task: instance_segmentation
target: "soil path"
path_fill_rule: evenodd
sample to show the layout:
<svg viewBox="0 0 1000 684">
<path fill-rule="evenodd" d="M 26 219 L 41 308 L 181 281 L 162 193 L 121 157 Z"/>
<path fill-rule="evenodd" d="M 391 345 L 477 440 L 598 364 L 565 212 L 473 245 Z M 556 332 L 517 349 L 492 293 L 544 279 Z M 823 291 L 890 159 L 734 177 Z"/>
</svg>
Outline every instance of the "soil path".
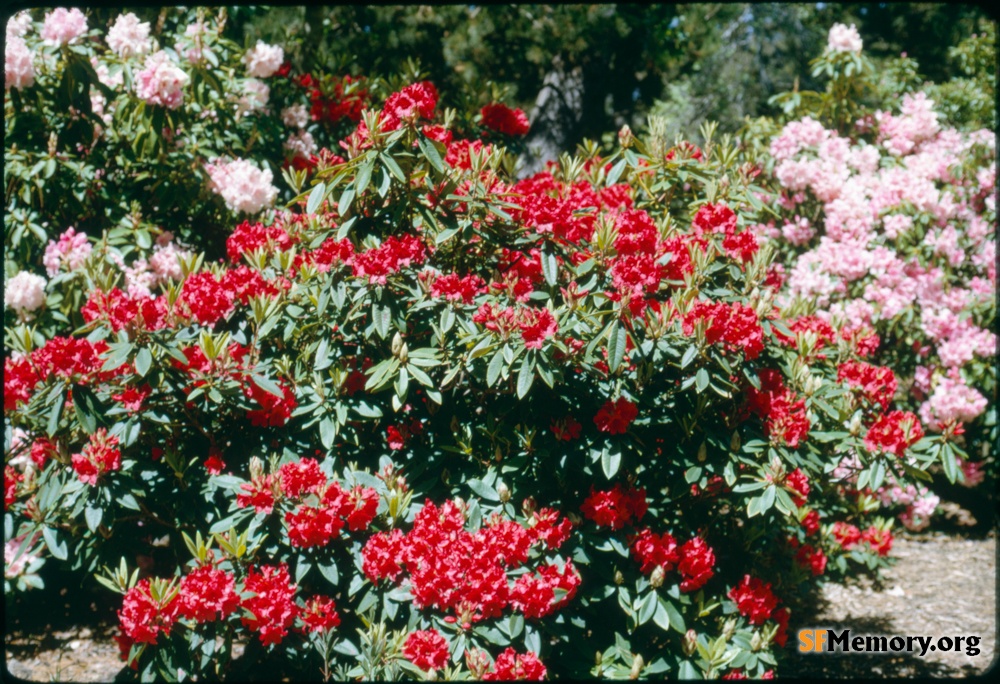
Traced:
<svg viewBox="0 0 1000 684">
<path fill-rule="evenodd" d="M 961 677 L 979 674 L 989 669 L 996 654 L 996 539 L 992 536 L 982 540 L 940 535 L 896 540 L 891 553 L 898 561 L 878 587 L 867 581 L 850 586 L 831 584 L 822 587 L 820 600 L 813 613 L 794 615 L 788 645 L 791 656 L 782 664 L 781 675 L 803 678 Z M 113 637 L 115 623 L 113 612 L 96 610 L 94 623 L 88 626 L 67 625 L 58 615 L 51 621 L 9 630 L 4 639 L 8 672 L 18 678 L 39 681 L 110 682 L 122 666 Z M 929 652 L 923 657 L 907 654 L 851 655 L 797 654 L 797 629 L 809 627 L 849 628 L 856 634 L 939 636 L 980 635 L 980 654 L 972 657 L 964 652 Z"/>
</svg>

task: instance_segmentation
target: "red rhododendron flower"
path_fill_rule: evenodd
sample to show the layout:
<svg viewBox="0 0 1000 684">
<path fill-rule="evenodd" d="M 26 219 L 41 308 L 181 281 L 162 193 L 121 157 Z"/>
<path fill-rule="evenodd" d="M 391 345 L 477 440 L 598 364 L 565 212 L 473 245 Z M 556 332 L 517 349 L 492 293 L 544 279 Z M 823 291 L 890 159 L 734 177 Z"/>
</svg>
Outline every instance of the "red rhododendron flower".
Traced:
<svg viewBox="0 0 1000 684">
<path fill-rule="evenodd" d="M 541 309 L 520 309 L 518 323 L 526 349 L 540 349 L 543 345 L 544 340 L 551 338 L 557 332 L 558 328 L 555 318 L 548 308 Z"/>
<path fill-rule="evenodd" d="M 406 639 L 403 650 L 404 656 L 416 666 L 425 671 L 442 669 L 447 665 L 449 654 L 447 642 L 435 628 L 430 630 L 414 631 Z"/>
<path fill-rule="evenodd" d="M 683 318 L 683 334 L 690 336 L 695 333 L 695 328 L 698 323 L 704 323 L 705 339 L 708 344 L 723 343 L 727 349 L 743 351 L 745 358 L 751 360 L 757 357 L 763 349 L 763 332 L 756 313 L 753 309 L 738 302 L 730 304 L 723 302 L 711 302 L 698 300 Z"/>
<path fill-rule="evenodd" d="M 748 409 L 765 420 L 765 430 L 768 435 L 782 443 L 795 448 L 806 438 L 811 427 L 805 408 L 805 400 L 795 400 L 795 394 L 785 386 L 783 378 L 779 371 L 771 369 L 762 369 L 759 373 L 761 386 L 760 391 L 752 387 L 748 388 Z"/>
<path fill-rule="evenodd" d="M 551 421 L 550 428 L 558 441 L 570 441 L 579 438 L 583 426 L 571 416 L 568 416 L 562 419 Z"/>
<path fill-rule="evenodd" d="M 796 555 L 797 562 L 803 567 L 811 570 L 812 574 L 816 576 L 822 575 L 825 570 L 827 562 L 827 558 L 821 549 L 816 549 L 810 545 L 806 544 L 800 547 Z"/>
<path fill-rule="evenodd" d="M 291 269 L 295 274 L 305 265 L 311 265 L 320 273 L 329 272 L 333 267 L 349 263 L 354 254 L 354 246 L 348 239 L 338 240 L 334 238 L 328 238 L 315 250 L 297 254 Z"/>
<path fill-rule="evenodd" d="M 647 575 L 651 574 L 656 567 L 660 567 L 665 572 L 672 570 L 680 558 L 677 548 L 677 543 L 673 536 L 666 532 L 660 535 L 655 534 L 648 529 L 643 529 L 632 540 L 630 546 L 634 559 L 641 563 L 640 572 Z"/>
<path fill-rule="evenodd" d="M 18 483 L 23 480 L 23 475 L 10 465 L 4 467 L 4 510 L 7 511 L 12 504 L 16 501 L 16 492 Z"/>
<path fill-rule="evenodd" d="M 251 482 L 241 484 L 241 489 L 246 493 L 237 495 L 236 502 L 238 507 L 244 507 L 253 506 L 256 513 L 271 514 L 275 501 L 274 485 L 275 481 L 275 475 L 263 475 L 253 478 Z"/>
<path fill-rule="evenodd" d="M 259 223 L 252 223 L 245 221 L 236 227 L 231 235 L 227 238 L 226 245 L 227 254 L 231 262 L 235 264 L 241 261 L 243 254 L 259 250 L 263 250 L 267 252 L 284 251 L 293 245 L 293 240 L 283 228 L 277 225 L 265 226 Z"/>
<path fill-rule="evenodd" d="M 831 528 L 831 534 L 837 542 L 844 550 L 848 550 L 861 540 L 861 531 L 856 526 L 840 521 L 836 521 Z"/>
<path fill-rule="evenodd" d="M 423 264 L 427 251 L 418 236 L 407 234 L 400 237 L 390 236 L 379 246 L 353 256 L 351 263 L 354 275 L 358 277 L 368 277 L 370 284 L 386 284 L 388 276 L 406 267 Z"/>
<path fill-rule="evenodd" d="M 376 516 L 380 498 L 377 490 L 368 487 L 354 486 L 346 495 L 340 509 L 340 515 L 345 519 L 349 529 L 354 531 L 365 530 Z"/>
<path fill-rule="evenodd" d="M 434 85 L 427 80 L 409 85 L 400 91 L 389 96 L 383 107 L 381 118 L 383 130 L 390 131 L 395 130 L 400 127 L 401 120 L 410 120 L 418 118 L 432 119 L 438 99 L 438 94 Z"/>
<path fill-rule="evenodd" d="M 106 428 L 99 428 L 90 438 L 88 444 L 84 448 L 82 454 L 73 454 L 71 461 L 74 469 L 81 481 L 92 486 L 96 486 L 98 479 L 108 472 L 116 471 L 121 468 L 121 452 L 118 448 L 119 441 L 117 437 L 108 435 Z"/>
<path fill-rule="evenodd" d="M 792 498 L 797 507 L 804 505 L 810 491 L 810 487 L 807 476 L 798 468 L 787 474 L 783 484 L 794 493 Z"/>
<path fill-rule="evenodd" d="M 715 556 L 713 550 L 699 537 L 694 537 L 679 548 L 680 561 L 676 567 L 684 578 L 680 584 L 680 590 L 686 593 L 698 590 L 714 575 Z"/>
<path fill-rule="evenodd" d="M 759 625 L 769 618 L 778 604 L 778 600 L 772 592 L 770 583 L 765 583 L 758 578 L 753 578 L 749 575 L 745 575 L 742 581 L 728 593 L 728 597 L 736 603 L 740 614 L 747 617 L 752 625 Z"/>
<path fill-rule="evenodd" d="M 255 595 L 242 601 L 242 607 L 251 614 L 241 618 L 243 625 L 253 631 L 258 632 L 261 643 L 265 646 L 280 643 L 285 636 L 300 610 L 294 602 L 296 587 L 292 582 L 286 565 L 272 566 L 250 567 L 244 585 L 244 592 L 251 592 Z"/>
<path fill-rule="evenodd" d="M 279 470 L 278 475 L 280 479 L 281 489 L 286 496 L 292 498 L 298 497 L 306 493 L 315 493 L 326 484 L 327 479 L 320 469 L 319 463 L 314 459 L 306 457 L 296 462 L 285 463 Z"/>
<path fill-rule="evenodd" d="M 221 474 L 226 465 L 221 457 L 221 453 L 217 450 L 210 450 L 210 456 L 205 461 L 203 465 L 210 474 L 215 475 Z"/>
<path fill-rule="evenodd" d="M 716 233 L 721 233 L 727 236 L 733 235 L 736 229 L 737 219 L 736 214 L 728 206 L 721 204 L 716 205 L 710 204 L 704 204 L 692 219 L 693 232 L 697 235 Z"/>
<path fill-rule="evenodd" d="M 815 510 L 810 510 L 800 522 L 805 530 L 806 534 L 810 536 L 817 533 L 820 528 L 820 518 L 819 513 Z"/>
<path fill-rule="evenodd" d="M 482 677 L 483 681 L 510 681 L 519 680 L 536 681 L 544 679 L 546 675 L 546 669 L 534 653 L 530 652 L 518 655 L 512 647 L 507 647 L 496 659 L 493 669 L 484 673 Z"/>
<path fill-rule="evenodd" d="M 621 397 L 615 401 L 606 401 L 593 419 L 599 431 L 611 434 L 624 434 L 627 430 L 629 425 L 634 421 L 638 414 L 638 409 L 636 405 L 625 397 Z"/>
<path fill-rule="evenodd" d="M 398 529 L 393 529 L 390 533 L 380 532 L 369 538 L 362 550 L 362 569 L 366 577 L 374 583 L 381 579 L 395 580 L 402 571 L 402 552 L 403 532 Z"/>
<path fill-rule="evenodd" d="M 581 506 L 581 510 L 586 518 L 593 521 L 599 526 L 609 527 L 614 530 L 621 529 L 626 524 L 636 522 L 643 517 L 648 507 L 645 498 L 645 489 L 634 490 L 634 489 L 625 490 L 617 482 L 610 491 L 595 491 L 591 488 L 591 493 Z"/>
<path fill-rule="evenodd" d="M 883 451 L 902 457 L 907 449 L 925 436 L 918 417 L 911 412 L 893 411 L 879 417 L 877 421 L 870 427 L 864 439 L 865 447 L 874 452 Z"/>
<path fill-rule="evenodd" d="M 544 565 L 538 568 L 535 574 L 530 573 L 520 576 L 510 592 L 510 602 L 528 618 L 539 618 L 547 616 L 570 601 L 575 595 L 581 580 L 571 561 L 567 560 L 561 571 L 556 565 Z M 557 594 L 558 589 L 562 595 Z"/>
<path fill-rule="evenodd" d="M 485 281 L 480 277 L 474 274 L 460 277 L 455 273 L 451 273 L 436 278 L 431 285 L 431 293 L 434 297 L 443 298 L 449 301 L 461 301 L 466 304 L 470 304 L 476 295 L 486 291 Z"/>
<path fill-rule="evenodd" d="M 778 629 L 773 638 L 773 642 L 780 647 L 784 647 L 787 642 L 787 629 L 790 616 L 789 610 L 783 607 L 775 611 L 771 617 L 778 625 Z M 773 671 L 767 671 L 762 677 L 762 679 L 773 679 Z"/>
<path fill-rule="evenodd" d="M 297 402 L 294 392 L 288 387 L 282 383 L 280 389 L 282 393 L 281 398 L 260 387 L 251 380 L 244 388 L 244 394 L 261 406 L 261 408 L 248 410 L 247 415 L 252 425 L 263 427 L 277 427 L 284 426 L 290 418 L 292 412 L 297 406 Z"/>
<path fill-rule="evenodd" d="M 340 623 L 339 615 L 336 611 L 335 602 L 328 597 L 316 595 L 305 602 L 305 606 L 299 614 L 299 618 L 303 624 L 305 632 L 325 632 L 337 627 Z"/>
<path fill-rule="evenodd" d="M 849 361 L 838 366 L 837 379 L 842 382 L 846 381 L 852 388 L 860 390 L 863 397 L 870 403 L 880 405 L 883 411 L 888 410 L 897 389 L 897 381 L 894 373 L 890 368 L 874 366 L 864 362 Z"/>
<path fill-rule="evenodd" d="M 493 103 L 485 106 L 481 109 L 482 125 L 486 128 L 505 135 L 516 136 L 522 136 L 527 134 L 529 130 L 529 123 L 526 115 L 521 109 L 512 109 L 501 103 Z"/>
<path fill-rule="evenodd" d="M 534 524 L 529 530 L 535 541 L 543 539 L 548 549 L 558 549 L 568 538 L 572 530 L 572 522 L 564 517 L 559 523 L 559 512 L 550 508 L 544 508 L 533 513 Z"/>
<path fill-rule="evenodd" d="M 872 526 L 860 534 L 860 541 L 868 543 L 872 549 L 880 556 L 887 556 L 892 547 L 893 537 L 890 531 L 886 530 L 881 530 Z"/>
<path fill-rule="evenodd" d="M 152 389 L 147 383 L 141 387 L 137 387 L 133 385 L 128 386 L 123 392 L 113 395 L 112 398 L 116 401 L 120 401 L 128 411 L 133 413 L 141 411 L 143 403 L 152 394 Z"/>
<path fill-rule="evenodd" d="M 828 323 L 816 316 L 802 316 L 786 323 L 786 327 L 794 334 L 812 333 L 816 338 L 815 351 L 834 342 L 836 338 L 836 332 Z M 797 339 L 785 335 L 775 327 L 772 330 L 776 338 L 783 344 L 790 347 L 795 347 Z"/>
<path fill-rule="evenodd" d="M 154 600 L 150 593 L 150 579 L 143 579 L 125 594 L 118 615 L 122 632 L 129 638 L 138 643 L 155 644 L 160 633 L 169 633 L 178 616 L 180 604 L 176 596 L 164 605 Z"/>
<path fill-rule="evenodd" d="M 325 507 L 321 508 L 306 506 L 301 506 L 293 512 L 287 512 L 285 516 L 290 545 L 301 548 L 308 548 L 316 546 L 326 546 L 331 540 L 337 536 L 344 525 L 344 521 L 338 516 L 337 510 Z"/>
<path fill-rule="evenodd" d="M 755 234 L 748 230 L 732 235 L 727 235 L 723 241 L 723 248 L 730 257 L 744 263 L 749 262 L 757 252 L 759 248 L 758 242 Z"/>
<path fill-rule="evenodd" d="M 207 566 L 198 567 L 182 579 L 178 599 L 178 611 L 182 617 L 201 623 L 224 619 L 233 613 L 239 607 L 239 597 L 235 590 L 235 579 L 230 573 Z"/>
<path fill-rule="evenodd" d="M 191 316 L 204 326 L 211 326 L 219 320 L 228 316 L 233 311 L 233 296 L 225 286 L 210 272 L 204 271 L 189 275 L 182 286 L 179 302 L 186 306 Z"/>
</svg>

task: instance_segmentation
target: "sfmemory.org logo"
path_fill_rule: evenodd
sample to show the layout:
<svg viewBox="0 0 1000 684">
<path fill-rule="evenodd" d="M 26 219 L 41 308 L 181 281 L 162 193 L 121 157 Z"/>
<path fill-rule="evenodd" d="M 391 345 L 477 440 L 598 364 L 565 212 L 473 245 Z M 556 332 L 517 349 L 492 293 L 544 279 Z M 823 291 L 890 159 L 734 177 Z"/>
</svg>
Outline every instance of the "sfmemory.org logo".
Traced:
<svg viewBox="0 0 1000 684">
<path fill-rule="evenodd" d="M 825 628 L 818 629 L 803 629 L 798 632 L 798 652 L 803 653 L 846 653 L 850 652 L 867 653 L 914 653 L 922 657 L 929 652 L 960 652 L 964 649 L 966 655 L 974 657 L 980 654 L 981 636 L 944 636 L 940 637 L 924 636 L 851 635 L 851 629 L 845 629 L 838 634 L 835 629 Z"/>
</svg>

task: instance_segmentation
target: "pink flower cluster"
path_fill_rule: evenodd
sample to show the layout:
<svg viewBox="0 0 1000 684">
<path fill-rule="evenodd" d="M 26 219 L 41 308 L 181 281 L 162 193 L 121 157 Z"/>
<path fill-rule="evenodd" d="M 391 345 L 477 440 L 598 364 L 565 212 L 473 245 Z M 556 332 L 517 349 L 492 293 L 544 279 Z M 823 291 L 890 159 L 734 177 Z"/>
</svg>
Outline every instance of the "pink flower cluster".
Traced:
<svg viewBox="0 0 1000 684">
<path fill-rule="evenodd" d="M 20 36 L 14 35 L 7 35 L 5 49 L 5 88 L 8 89 L 12 87 L 20 89 L 32 86 L 35 80 L 34 55 Z"/>
<path fill-rule="evenodd" d="M 140 22 L 137 16 L 132 13 L 126 13 L 118 16 L 115 22 L 108 32 L 107 37 L 108 46 L 119 56 L 123 58 L 142 55 L 149 51 L 151 47 L 149 36 L 150 32 L 150 26 L 148 22 Z"/>
<path fill-rule="evenodd" d="M 60 46 L 69 44 L 73 42 L 87 31 L 87 21 L 85 16 L 79 9 L 73 8 L 68 10 L 60 7 L 46 14 L 40 34 L 47 44 Z"/>
<path fill-rule="evenodd" d="M 275 74 L 281 66 L 284 60 L 284 50 L 279 46 L 271 46 L 258 39 L 255 46 L 245 53 L 243 60 L 246 65 L 248 74 L 252 77 L 261 78 L 267 78 Z"/>
<path fill-rule="evenodd" d="M 92 248 L 85 233 L 77 233 L 74 227 L 70 227 L 61 234 L 57 242 L 50 240 L 47 245 L 43 257 L 43 263 L 49 277 L 55 276 L 64 269 L 71 272 L 81 268 L 86 259 L 91 255 Z"/>
<path fill-rule="evenodd" d="M 230 210 L 243 213 L 255 214 L 272 205 L 277 197 L 277 188 L 272 184 L 273 176 L 270 168 L 259 169 L 251 160 L 237 159 L 229 162 L 218 160 L 204 164 L 210 180 L 209 189 L 221 196 Z"/>
<path fill-rule="evenodd" d="M 178 109 L 183 101 L 185 87 L 190 80 L 188 76 L 170 57 L 165 51 L 161 50 L 147 57 L 144 68 L 135 75 L 135 88 L 137 97 L 151 105 L 164 107 L 168 109 Z"/>
</svg>

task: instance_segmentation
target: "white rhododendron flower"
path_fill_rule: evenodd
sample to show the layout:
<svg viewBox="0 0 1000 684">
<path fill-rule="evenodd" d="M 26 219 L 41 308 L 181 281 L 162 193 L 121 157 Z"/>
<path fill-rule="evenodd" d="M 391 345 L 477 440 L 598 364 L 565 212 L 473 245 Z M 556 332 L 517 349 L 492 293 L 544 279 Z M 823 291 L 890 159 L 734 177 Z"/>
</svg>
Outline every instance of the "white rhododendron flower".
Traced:
<svg viewBox="0 0 1000 684">
<path fill-rule="evenodd" d="M 221 196 L 232 211 L 254 214 L 272 205 L 277 197 L 277 188 L 272 184 L 273 176 L 269 169 L 260 169 L 251 161 L 239 159 L 229 162 L 214 161 L 206 164 L 205 168 L 210 178 L 210 189 Z"/>
<path fill-rule="evenodd" d="M 279 46 L 272 46 L 258 40 L 256 46 L 245 53 L 244 60 L 249 75 L 258 78 L 267 78 L 271 76 L 280 68 L 284 58 L 283 49 Z"/>
</svg>

